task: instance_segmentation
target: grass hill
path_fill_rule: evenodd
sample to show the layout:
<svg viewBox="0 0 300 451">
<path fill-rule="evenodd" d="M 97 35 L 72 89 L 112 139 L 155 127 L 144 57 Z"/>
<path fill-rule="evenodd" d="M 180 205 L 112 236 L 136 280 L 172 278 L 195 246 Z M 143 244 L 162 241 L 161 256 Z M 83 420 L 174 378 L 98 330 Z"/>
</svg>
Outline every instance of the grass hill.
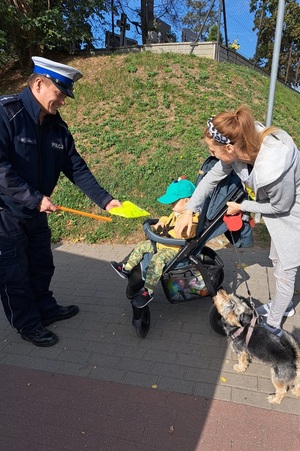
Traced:
<svg viewBox="0 0 300 451">
<path fill-rule="evenodd" d="M 184 174 L 195 181 L 199 166 L 208 154 L 202 139 L 204 126 L 210 116 L 226 109 L 236 109 L 240 104 L 249 105 L 256 119 L 265 122 L 270 79 L 249 68 L 188 55 L 170 54 L 155 54 L 146 52 L 137 54 L 63 58 L 63 62 L 75 66 L 83 72 L 84 78 L 76 84 L 75 100 L 69 99 L 61 114 L 74 136 L 78 149 L 103 187 L 121 201 L 130 200 L 150 212 L 153 217 L 169 212 L 168 208 L 159 204 L 156 200 L 172 180 Z M 140 225 L 145 218 L 130 220 L 114 216 L 111 224 L 60 212 L 51 215 L 49 219 L 53 234 L 53 241 L 67 240 L 94 243 L 103 241 L 134 242 L 142 237 Z M 300 147 L 299 121 L 300 117 L 299 94 L 278 83 L 273 116 L 273 124 L 286 130 Z M 104 213 L 88 199 L 62 175 L 53 197 L 54 203 L 72 208 L 102 214 Z M 25 86 L 27 76 L 16 71 L 3 73 L 0 84 L 0 94 L 17 92 Z"/>
</svg>

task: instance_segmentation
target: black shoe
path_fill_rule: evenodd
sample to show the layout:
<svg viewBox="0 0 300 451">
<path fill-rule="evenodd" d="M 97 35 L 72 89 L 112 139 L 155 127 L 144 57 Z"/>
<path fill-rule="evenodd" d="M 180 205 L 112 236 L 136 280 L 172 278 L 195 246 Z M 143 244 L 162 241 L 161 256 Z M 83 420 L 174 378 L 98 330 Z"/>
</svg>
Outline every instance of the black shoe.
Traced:
<svg viewBox="0 0 300 451">
<path fill-rule="evenodd" d="M 260 325 L 273 334 L 279 337 L 283 336 L 282 335 L 282 329 L 279 327 L 277 328 L 270 325 L 265 321 L 264 322 L 263 317 L 262 320 L 263 320 L 260 324 Z"/>
<path fill-rule="evenodd" d="M 111 266 L 121 278 L 126 279 L 129 277 L 131 271 L 127 270 L 124 269 L 124 265 L 123 263 L 119 263 L 114 261 L 111 261 L 110 264 Z"/>
<path fill-rule="evenodd" d="M 70 318 L 76 315 L 79 311 L 79 307 L 76 305 L 69 305 L 71 306 L 62 307 L 61 305 L 61 310 L 56 316 L 49 319 L 42 320 L 42 322 L 43 326 L 47 326 L 52 324 L 55 322 L 65 320 Z"/>
<path fill-rule="evenodd" d="M 139 291 L 139 292 L 137 296 L 133 298 L 131 302 L 134 307 L 139 308 L 143 308 L 153 300 L 153 294 L 150 294 L 147 289 L 143 288 Z"/>
<path fill-rule="evenodd" d="M 21 334 L 22 339 L 23 339 L 30 342 L 35 345 L 41 347 L 49 347 L 54 345 L 58 342 L 58 338 L 54 333 L 43 327 L 41 327 L 37 329 L 37 330 L 30 334 Z"/>
</svg>

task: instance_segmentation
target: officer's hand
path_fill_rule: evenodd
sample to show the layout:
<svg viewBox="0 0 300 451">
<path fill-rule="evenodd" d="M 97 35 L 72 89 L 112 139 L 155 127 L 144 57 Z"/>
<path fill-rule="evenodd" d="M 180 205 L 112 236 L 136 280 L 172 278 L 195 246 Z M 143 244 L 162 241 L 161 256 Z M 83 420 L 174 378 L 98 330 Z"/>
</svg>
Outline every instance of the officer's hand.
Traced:
<svg viewBox="0 0 300 451">
<path fill-rule="evenodd" d="M 45 196 L 43 196 L 42 200 L 38 206 L 37 208 L 38 208 L 40 212 L 44 212 L 48 214 L 50 214 L 55 211 L 57 210 L 57 208 L 55 204 L 53 204 L 49 197 Z"/>
<path fill-rule="evenodd" d="M 109 211 L 111 208 L 118 207 L 122 207 L 122 205 L 120 201 L 116 199 L 112 199 L 105 207 L 105 210 Z"/>
</svg>

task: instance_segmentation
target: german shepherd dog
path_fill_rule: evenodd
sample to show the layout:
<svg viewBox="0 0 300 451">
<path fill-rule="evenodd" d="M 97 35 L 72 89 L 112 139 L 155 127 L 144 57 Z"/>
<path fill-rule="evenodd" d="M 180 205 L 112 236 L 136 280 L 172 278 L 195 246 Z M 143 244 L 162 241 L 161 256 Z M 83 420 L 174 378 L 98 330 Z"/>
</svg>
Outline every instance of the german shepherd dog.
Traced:
<svg viewBox="0 0 300 451">
<path fill-rule="evenodd" d="M 238 355 L 238 363 L 234 365 L 234 370 L 244 374 L 253 356 L 263 362 L 271 365 L 271 379 L 275 389 L 275 394 L 268 396 L 268 401 L 273 404 L 279 404 L 290 387 L 292 395 L 300 396 L 300 346 L 295 337 L 284 329 L 280 337 L 273 334 L 263 327 L 256 319 L 255 311 L 249 304 L 249 302 L 232 294 L 228 294 L 225 290 L 220 289 L 213 298 L 214 304 L 222 318 L 223 326 L 227 336 L 231 341 L 232 350 Z M 254 321 L 251 320 L 255 317 Z"/>
</svg>

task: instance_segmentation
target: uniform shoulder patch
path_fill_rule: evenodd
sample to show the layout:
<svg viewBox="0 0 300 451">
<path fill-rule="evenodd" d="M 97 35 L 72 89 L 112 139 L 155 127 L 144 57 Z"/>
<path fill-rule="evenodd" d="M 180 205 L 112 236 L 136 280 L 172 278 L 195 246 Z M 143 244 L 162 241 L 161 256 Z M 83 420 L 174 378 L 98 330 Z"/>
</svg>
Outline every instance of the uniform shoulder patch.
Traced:
<svg viewBox="0 0 300 451">
<path fill-rule="evenodd" d="M 6 113 L 9 119 L 11 119 L 22 109 L 23 105 L 21 100 L 20 99 L 18 94 L 13 94 L 11 95 L 4 95 L 0 96 L 0 106 L 2 106 Z"/>
</svg>

